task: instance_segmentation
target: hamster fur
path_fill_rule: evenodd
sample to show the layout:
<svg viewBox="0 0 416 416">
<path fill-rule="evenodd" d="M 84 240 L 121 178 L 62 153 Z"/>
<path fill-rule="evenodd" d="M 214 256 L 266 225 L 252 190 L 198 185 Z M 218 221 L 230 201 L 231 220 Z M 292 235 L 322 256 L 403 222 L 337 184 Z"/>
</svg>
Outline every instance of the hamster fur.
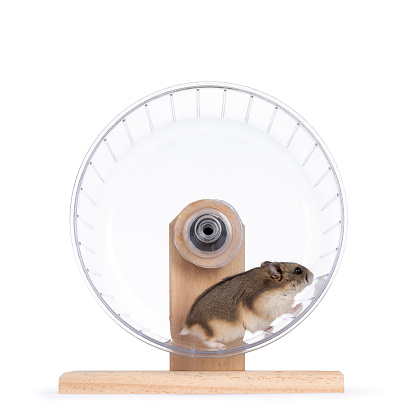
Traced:
<svg viewBox="0 0 416 416">
<path fill-rule="evenodd" d="M 303 266 L 296 263 L 280 262 L 263 262 L 261 266 L 239 274 L 225 278 L 202 293 L 194 302 L 189 311 L 180 335 L 192 335 L 202 339 L 205 344 L 212 348 L 223 348 L 225 343 L 229 343 L 243 336 L 246 329 L 253 333 L 257 331 L 266 329 L 277 317 L 287 313 L 292 313 L 302 308 L 302 303 L 292 307 L 295 295 L 312 283 L 313 273 Z"/>
</svg>

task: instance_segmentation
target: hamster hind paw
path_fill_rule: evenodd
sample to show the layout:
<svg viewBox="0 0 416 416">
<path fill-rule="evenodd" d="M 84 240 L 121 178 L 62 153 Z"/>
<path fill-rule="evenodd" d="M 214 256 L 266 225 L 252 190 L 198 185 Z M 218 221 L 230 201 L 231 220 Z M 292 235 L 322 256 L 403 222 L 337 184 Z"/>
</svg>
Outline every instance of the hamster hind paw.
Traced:
<svg viewBox="0 0 416 416">
<path fill-rule="evenodd" d="M 225 347 L 225 344 L 220 343 L 215 341 L 204 341 L 204 342 L 208 347 L 217 349 L 221 349 Z"/>
</svg>

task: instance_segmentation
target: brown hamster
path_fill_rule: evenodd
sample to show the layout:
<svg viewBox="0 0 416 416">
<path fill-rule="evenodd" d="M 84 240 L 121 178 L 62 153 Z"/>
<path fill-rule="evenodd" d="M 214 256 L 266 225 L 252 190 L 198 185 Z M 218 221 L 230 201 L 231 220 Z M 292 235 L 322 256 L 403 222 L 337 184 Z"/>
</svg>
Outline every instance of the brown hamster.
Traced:
<svg viewBox="0 0 416 416">
<path fill-rule="evenodd" d="M 299 310 L 303 305 L 299 304 L 292 308 L 294 296 L 311 283 L 313 279 L 313 273 L 303 266 L 296 263 L 265 261 L 261 266 L 239 274 L 225 278 L 205 291 L 195 300 L 188 313 L 183 330 L 180 335 L 192 335 L 202 339 L 207 346 L 214 348 L 220 348 L 226 346 L 222 343 L 228 343 L 243 336 L 246 329 L 253 333 L 257 331 L 266 329 L 277 317 L 287 313 L 292 313 Z"/>
</svg>

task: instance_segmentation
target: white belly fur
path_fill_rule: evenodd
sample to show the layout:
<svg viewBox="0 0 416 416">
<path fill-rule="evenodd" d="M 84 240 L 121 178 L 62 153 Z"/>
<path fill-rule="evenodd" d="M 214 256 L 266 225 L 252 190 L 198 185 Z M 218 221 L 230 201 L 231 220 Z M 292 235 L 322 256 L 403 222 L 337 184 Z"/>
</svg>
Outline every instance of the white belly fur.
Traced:
<svg viewBox="0 0 416 416">
<path fill-rule="evenodd" d="M 249 331 L 253 333 L 260 330 L 263 330 L 269 326 L 277 317 L 289 312 L 293 303 L 293 296 L 289 295 L 284 295 L 274 291 L 263 294 L 259 297 L 254 304 L 254 309 L 253 311 L 247 308 L 241 308 L 241 316 L 243 324 Z"/>
<path fill-rule="evenodd" d="M 228 322 L 220 319 L 215 319 L 209 322 L 214 331 L 214 339 L 221 342 L 227 343 L 237 339 L 244 336 L 245 329 L 241 322 L 233 323 Z"/>
</svg>

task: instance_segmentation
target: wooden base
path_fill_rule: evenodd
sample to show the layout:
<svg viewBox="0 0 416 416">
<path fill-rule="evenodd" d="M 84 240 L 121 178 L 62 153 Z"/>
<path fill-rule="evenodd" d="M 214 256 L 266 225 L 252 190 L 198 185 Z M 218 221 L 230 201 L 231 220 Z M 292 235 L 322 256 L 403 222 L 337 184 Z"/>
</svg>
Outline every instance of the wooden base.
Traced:
<svg viewBox="0 0 416 416">
<path fill-rule="evenodd" d="M 83 372 L 77 371 L 62 374 L 59 381 L 59 394 L 66 394 L 265 394 L 288 393 L 344 393 L 344 379 L 343 374 L 337 371 L 206 371 L 202 372 L 192 371 L 119 371 L 114 372 L 102 371 Z"/>
</svg>

